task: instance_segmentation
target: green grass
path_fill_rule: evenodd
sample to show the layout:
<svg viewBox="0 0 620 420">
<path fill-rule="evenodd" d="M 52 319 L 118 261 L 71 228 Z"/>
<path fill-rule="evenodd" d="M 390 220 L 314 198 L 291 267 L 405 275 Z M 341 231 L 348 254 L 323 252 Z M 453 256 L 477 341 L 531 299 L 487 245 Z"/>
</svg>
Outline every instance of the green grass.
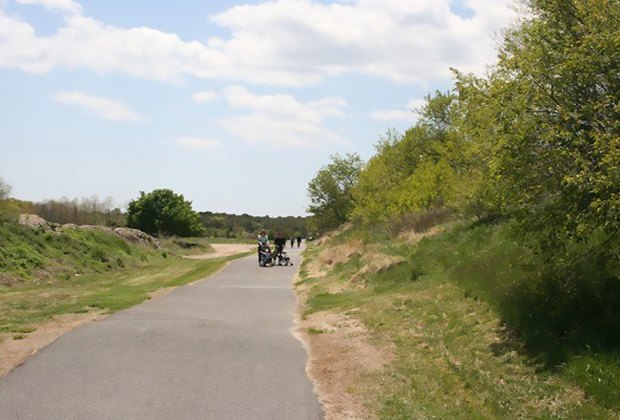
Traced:
<svg viewBox="0 0 620 420">
<path fill-rule="evenodd" d="M 330 268 L 329 274 L 322 278 L 310 276 L 308 267 L 318 259 L 319 248 L 308 249 L 297 286 L 305 286 L 309 291 L 303 315 L 325 310 L 353 314 L 368 327 L 374 342 L 394 350 L 394 360 L 385 371 L 368 376 L 369 385 L 376 390 L 375 397 L 363 396 L 378 417 L 388 419 L 433 418 L 617 418 L 620 414 L 620 357 L 616 350 L 565 353 L 562 364 L 549 366 L 542 354 L 532 352 L 525 337 L 503 323 L 511 321 L 511 311 L 527 311 L 529 307 L 515 307 L 514 293 L 531 280 L 537 258 L 515 239 L 508 224 L 460 224 L 444 233 L 423 240 L 416 246 L 383 241 L 384 237 L 376 236 L 374 241 L 365 233 L 348 231 L 332 243 L 341 244 L 349 240 L 365 239 L 366 251 L 379 248 L 382 252 L 405 257 L 406 263 L 381 273 L 366 273 L 356 285 L 350 281 L 363 264 L 358 257 Z"/>
<path fill-rule="evenodd" d="M 69 313 L 83 313 L 94 311 L 109 313 L 133 306 L 149 298 L 150 293 L 160 288 L 178 286 L 207 277 L 238 256 L 208 260 L 182 259 L 180 255 L 211 252 L 212 248 L 204 238 L 171 238 L 163 240 L 161 249 L 129 243 L 113 234 L 96 230 L 69 229 L 57 232 L 34 229 L 11 223 L 0 223 L 0 333 L 23 335 L 33 332 L 37 325 L 57 315 Z"/>
<path fill-rule="evenodd" d="M 28 286 L 0 290 L 0 332 L 15 332 L 26 333 L 34 331 L 33 326 L 60 314 L 96 311 L 110 313 L 133 306 L 149 298 L 149 294 L 161 288 L 183 285 L 209 276 L 237 256 L 200 261 L 172 258 L 122 272 L 84 275 L 61 283 Z"/>
<path fill-rule="evenodd" d="M 40 230 L 11 223 L 0 223 L 0 272 L 16 281 L 35 282 L 48 281 L 65 278 L 78 274 L 93 272 L 104 272 L 126 267 L 124 265 L 145 261 L 153 257 L 160 257 L 160 251 L 147 247 L 131 245 L 116 235 L 94 230 L 69 229 L 58 232 Z"/>
</svg>

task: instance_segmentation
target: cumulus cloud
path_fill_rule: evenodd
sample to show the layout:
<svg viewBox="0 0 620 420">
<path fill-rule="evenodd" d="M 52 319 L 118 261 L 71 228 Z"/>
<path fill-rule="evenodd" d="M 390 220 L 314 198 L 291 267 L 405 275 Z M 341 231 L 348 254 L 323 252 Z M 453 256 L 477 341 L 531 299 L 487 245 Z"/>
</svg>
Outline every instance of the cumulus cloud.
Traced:
<svg viewBox="0 0 620 420">
<path fill-rule="evenodd" d="M 418 111 L 425 103 L 425 99 L 410 99 L 402 109 L 390 109 L 374 111 L 371 116 L 374 119 L 382 121 L 408 121 L 413 123 L 419 118 Z"/>
<path fill-rule="evenodd" d="M 82 15 L 80 5 L 70 0 L 19 0 L 23 3 L 34 3 L 71 12 L 65 19 L 65 24 L 54 36 L 38 37 L 31 25 L 5 13 L 0 8 L 0 67 L 16 67 L 31 72 L 44 72 L 58 66 L 71 68 L 84 67 L 99 73 L 117 72 L 154 80 L 176 81 L 188 75 L 204 78 L 219 78 L 278 86 L 300 86 L 319 83 L 328 77 L 349 72 L 373 75 L 400 82 L 429 83 L 435 79 L 449 77 L 449 66 L 468 71 L 481 71 L 486 64 L 494 61 L 495 51 L 490 35 L 509 22 L 514 13 L 507 5 L 512 0 L 464 0 L 464 4 L 473 11 L 473 17 L 463 18 L 450 11 L 450 0 L 359 0 L 328 4 L 314 0 L 276 0 L 253 5 L 236 6 L 212 17 L 211 22 L 228 30 L 231 36 L 225 38 L 212 38 L 205 42 L 182 40 L 175 34 L 144 27 L 126 29 L 112 26 Z"/>
<path fill-rule="evenodd" d="M 195 93 L 192 97 L 193 101 L 196 103 L 204 103 L 213 101 L 218 99 L 219 95 L 215 92 L 211 91 L 202 91 Z"/>
<path fill-rule="evenodd" d="M 54 95 L 52 99 L 58 103 L 76 105 L 89 110 L 95 113 L 105 119 L 117 121 L 136 121 L 141 120 L 139 116 L 129 109 L 121 102 L 108 98 L 98 97 L 77 92 L 67 92 Z"/>
<path fill-rule="evenodd" d="M 210 149 L 218 147 L 220 144 L 220 142 L 216 140 L 207 138 L 185 137 L 181 137 L 179 138 L 175 138 L 173 142 L 185 148 L 193 150 Z"/>
<path fill-rule="evenodd" d="M 306 147 L 315 145 L 325 142 L 341 142 L 345 141 L 340 135 L 325 127 L 324 122 L 325 118 L 343 116 L 347 102 L 340 98 L 330 97 L 315 101 L 301 102 L 292 96 L 280 94 L 274 95 L 257 95 L 240 86 L 230 86 L 224 90 L 224 97 L 232 108 L 249 111 L 250 113 L 236 116 L 223 120 L 222 124 L 226 130 L 250 144 L 268 144 L 278 147 Z"/>
</svg>

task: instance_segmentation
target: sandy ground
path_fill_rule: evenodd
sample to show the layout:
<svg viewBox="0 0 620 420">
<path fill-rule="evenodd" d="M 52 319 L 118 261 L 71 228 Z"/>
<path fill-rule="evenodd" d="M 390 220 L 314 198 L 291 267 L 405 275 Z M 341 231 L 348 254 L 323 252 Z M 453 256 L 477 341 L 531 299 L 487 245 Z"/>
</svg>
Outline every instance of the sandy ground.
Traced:
<svg viewBox="0 0 620 420">
<path fill-rule="evenodd" d="M 81 325 L 102 319 L 104 316 L 95 312 L 81 314 L 66 314 L 59 316 L 43 324 L 37 325 L 37 329 L 33 332 L 28 334 L 21 334 L 25 337 L 21 339 L 13 339 L 20 334 L 10 333 L 6 333 L 0 334 L 0 368 L 0 376 L 7 374 L 16 367 L 22 364 L 39 350 L 48 345 L 65 333 Z"/>
<path fill-rule="evenodd" d="M 20 365 L 42 348 L 50 344 L 62 335 L 82 325 L 103 319 L 105 315 L 93 312 L 81 314 L 66 314 L 57 316 L 45 323 L 32 326 L 37 328 L 34 332 L 26 334 L 0 333 L 0 377 L 7 374 Z M 255 250 L 257 246 L 248 244 L 213 244 L 215 251 L 211 253 L 185 257 L 192 259 L 210 259 L 228 256 Z M 166 295 L 176 288 L 173 287 L 158 289 L 149 296 L 153 299 Z M 13 337 L 24 337 L 19 339 Z"/>
<path fill-rule="evenodd" d="M 252 244 L 212 244 L 211 246 L 216 250 L 214 252 L 203 254 L 194 255 L 186 256 L 183 258 L 192 259 L 210 259 L 224 257 L 232 255 L 256 250 L 257 246 Z"/>
<path fill-rule="evenodd" d="M 324 408 L 326 420 L 375 419 L 368 407 L 368 395 L 375 395 L 377 389 L 365 389 L 363 384 L 369 382 L 359 380 L 365 375 L 369 375 L 382 370 L 394 357 L 390 349 L 380 348 L 374 345 L 366 328 L 356 319 L 353 310 L 346 314 L 339 314 L 327 311 L 315 313 L 305 318 L 298 315 L 296 337 L 302 341 L 309 355 L 306 370 L 315 387 L 315 391 Z M 298 286 L 296 290 L 299 312 L 303 312 L 303 303 L 307 297 L 307 286 Z M 311 277 L 326 275 L 317 264 L 310 264 L 308 268 Z"/>
</svg>

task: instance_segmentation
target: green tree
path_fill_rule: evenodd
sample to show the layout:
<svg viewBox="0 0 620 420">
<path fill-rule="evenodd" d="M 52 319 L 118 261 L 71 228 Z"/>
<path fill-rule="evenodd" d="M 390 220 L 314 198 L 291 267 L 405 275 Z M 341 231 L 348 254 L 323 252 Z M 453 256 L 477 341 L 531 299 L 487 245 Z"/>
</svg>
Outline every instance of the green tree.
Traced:
<svg viewBox="0 0 620 420">
<path fill-rule="evenodd" d="M 471 166 L 473 161 L 466 152 L 471 147 L 458 130 L 458 124 L 454 123 L 461 118 L 460 104 L 453 93 L 436 92 L 427 96 L 425 105 L 419 110 L 420 120 L 400 138 L 391 133 L 377 145 L 377 154 L 371 158 L 360 175 L 359 183 L 354 191 L 355 208 L 352 215 L 368 223 L 382 222 L 408 213 L 422 211 L 435 207 L 462 207 L 473 194 L 475 174 Z"/>
<path fill-rule="evenodd" d="M 331 163 L 319 170 L 316 176 L 310 182 L 307 190 L 311 203 L 307 210 L 313 215 L 313 226 L 320 231 L 332 229 L 349 220 L 353 204 L 352 192 L 357 183 L 363 164 L 361 158 L 356 154 L 348 154 L 343 157 L 337 154 L 331 156 Z"/>
<path fill-rule="evenodd" d="M 191 202 L 185 200 L 183 195 L 176 194 L 172 191 L 168 189 L 158 189 L 148 193 L 140 192 L 140 197 L 130 202 L 128 206 L 127 215 L 127 226 L 139 229 L 147 233 L 154 235 L 199 236 L 204 233 L 199 214 L 193 211 L 191 207 Z"/>
<path fill-rule="evenodd" d="M 483 119 L 491 124 L 493 140 L 488 143 L 490 147 L 490 177 L 494 180 L 499 206 L 522 222 L 528 232 L 544 249 L 557 250 L 570 242 L 587 240 L 595 231 L 613 235 L 620 231 L 620 14 L 618 0 L 529 0 L 528 5 L 530 18 L 517 27 L 507 32 L 498 65 L 488 80 L 480 83 L 482 94 L 476 95 L 485 102 Z M 464 89 L 472 88 L 473 82 L 464 82 Z"/>
</svg>

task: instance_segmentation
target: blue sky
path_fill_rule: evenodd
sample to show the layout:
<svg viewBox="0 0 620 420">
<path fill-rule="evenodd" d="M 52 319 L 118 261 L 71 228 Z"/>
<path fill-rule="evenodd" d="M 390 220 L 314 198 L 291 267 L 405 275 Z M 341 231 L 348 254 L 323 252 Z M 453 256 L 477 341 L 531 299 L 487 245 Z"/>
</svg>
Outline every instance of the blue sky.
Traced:
<svg viewBox="0 0 620 420">
<path fill-rule="evenodd" d="M 365 160 L 374 154 L 374 144 L 389 128 L 403 132 L 416 121 L 413 111 L 428 92 L 451 87 L 450 67 L 480 74 L 495 61 L 498 32 L 515 18 L 509 0 L 287 0 L 257 1 L 127 0 L 87 1 L 61 0 L 0 0 L 0 178 L 13 187 L 12 196 L 27 200 L 91 197 L 110 197 L 121 207 L 144 191 L 168 187 L 193 202 L 194 210 L 265 215 L 304 215 L 308 203 L 306 186 L 333 153 L 359 153 Z"/>
</svg>

